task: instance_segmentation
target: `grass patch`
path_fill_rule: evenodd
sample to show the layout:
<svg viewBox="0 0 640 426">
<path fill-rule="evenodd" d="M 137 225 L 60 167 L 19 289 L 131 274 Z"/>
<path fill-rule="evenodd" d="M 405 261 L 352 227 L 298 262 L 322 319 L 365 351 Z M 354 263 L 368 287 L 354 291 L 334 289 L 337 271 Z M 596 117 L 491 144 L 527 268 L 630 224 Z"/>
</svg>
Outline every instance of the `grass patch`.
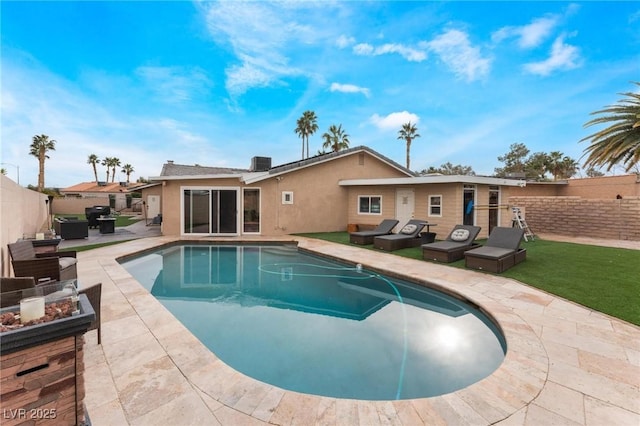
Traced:
<svg viewBox="0 0 640 426">
<path fill-rule="evenodd" d="M 640 325 L 640 293 L 638 282 L 640 275 L 640 251 L 635 250 L 569 243 L 541 240 L 522 242 L 527 251 L 527 260 L 500 274 L 502 276 L 512 278 L 528 285 L 548 292 L 636 325 Z M 371 246 L 350 245 L 348 232 L 334 232 L 332 233 L 315 233 L 299 234 L 302 236 L 376 250 Z M 421 247 L 397 250 L 390 254 L 422 260 Z M 464 269 L 464 259 L 446 265 Z"/>
<path fill-rule="evenodd" d="M 118 244 L 131 241 L 132 240 L 120 240 L 116 241 L 113 241 L 88 245 L 84 245 L 65 248 L 60 251 L 66 250 L 79 252 L 86 251 L 99 248 Z"/>
</svg>

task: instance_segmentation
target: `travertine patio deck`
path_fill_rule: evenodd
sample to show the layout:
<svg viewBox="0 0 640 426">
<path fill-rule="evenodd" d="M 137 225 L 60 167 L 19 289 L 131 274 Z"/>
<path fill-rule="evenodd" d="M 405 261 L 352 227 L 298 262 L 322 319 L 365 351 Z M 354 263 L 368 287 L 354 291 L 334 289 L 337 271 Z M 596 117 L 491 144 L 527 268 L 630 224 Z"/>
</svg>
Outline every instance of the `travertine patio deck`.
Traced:
<svg viewBox="0 0 640 426">
<path fill-rule="evenodd" d="M 404 425 L 436 424 L 511 425 L 640 425 L 640 328 L 502 277 L 316 240 L 297 238 L 301 247 L 384 270 L 397 271 L 417 279 L 427 279 L 440 288 L 456 292 L 472 300 L 496 318 L 506 335 L 508 352 L 503 365 L 491 376 L 465 389 L 439 397 L 397 401 L 361 401 L 312 396 L 283 390 L 247 377 L 229 368 L 207 349 L 115 261 L 118 257 L 172 241 L 168 236 L 135 240 L 78 254 L 81 286 L 102 281 L 102 345 L 97 345 L 94 331 L 87 333 L 85 349 L 86 404 L 93 425 L 202 425 L 316 424 L 365 425 L 387 424 Z"/>
</svg>

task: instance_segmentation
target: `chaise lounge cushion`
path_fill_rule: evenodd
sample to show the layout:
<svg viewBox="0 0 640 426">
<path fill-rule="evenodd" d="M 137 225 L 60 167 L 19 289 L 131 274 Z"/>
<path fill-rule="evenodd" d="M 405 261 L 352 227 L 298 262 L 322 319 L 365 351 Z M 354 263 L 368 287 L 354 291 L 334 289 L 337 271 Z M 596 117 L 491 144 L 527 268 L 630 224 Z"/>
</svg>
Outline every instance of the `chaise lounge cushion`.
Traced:
<svg viewBox="0 0 640 426">
<path fill-rule="evenodd" d="M 404 226 L 400 232 L 401 233 L 406 235 L 410 235 L 414 233 L 416 231 L 417 227 L 415 224 L 408 224 Z"/>
<path fill-rule="evenodd" d="M 461 242 L 467 240 L 469 237 L 469 230 L 465 229 L 457 229 L 452 232 L 450 237 L 452 241 Z"/>
</svg>

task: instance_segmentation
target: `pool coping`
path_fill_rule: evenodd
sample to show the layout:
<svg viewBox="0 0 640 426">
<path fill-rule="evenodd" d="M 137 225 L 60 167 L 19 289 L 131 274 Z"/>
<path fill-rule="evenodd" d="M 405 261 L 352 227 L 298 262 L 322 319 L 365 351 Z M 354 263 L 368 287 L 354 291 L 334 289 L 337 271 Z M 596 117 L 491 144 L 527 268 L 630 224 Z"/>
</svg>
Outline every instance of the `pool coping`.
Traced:
<svg viewBox="0 0 640 426">
<path fill-rule="evenodd" d="M 461 423 L 472 424 L 523 423 L 542 415 L 551 415 L 585 424 L 588 410 L 583 407 L 579 416 L 566 411 L 558 401 L 545 395 L 554 366 L 543 339 L 545 327 L 562 330 L 564 326 L 551 324 L 550 318 L 544 319 L 544 310 L 551 306 L 555 316 L 559 309 L 566 316 L 576 315 L 582 321 L 593 316 L 592 323 L 603 332 L 619 330 L 623 340 L 640 337 L 639 328 L 503 277 L 400 257 L 390 254 L 299 237 L 282 239 L 242 239 L 251 242 L 295 241 L 305 250 L 380 270 L 412 281 L 425 282 L 425 274 L 436 289 L 458 294 L 471 301 L 498 323 L 507 343 L 507 353 L 501 366 L 490 376 L 459 391 L 436 397 L 394 401 L 361 401 L 309 395 L 285 390 L 263 383 L 239 373 L 221 361 L 202 344 L 118 263 L 116 259 L 169 243 L 197 240 L 164 237 L 139 240 L 79 253 L 79 273 L 81 285 L 89 285 L 97 280 L 103 282 L 103 346 L 87 345 L 87 407 L 92 418 L 109 418 L 106 408 L 118 407 L 117 413 L 129 424 L 148 424 L 169 418 L 171 400 L 190 407 L 190 415 L 180 418 L 185 425 L 207 421 L 222 425 L 243 422 L 259 424 L 335 424 L 339 423 L 360 424 L 396 423 L 415 424 Z M 623 355 L 616 354 L 616 358 L 626 358 L 624 368 L 634 372 L 639 369 L 640 347 L 630 342 Z M 640 409 L 631 400 L 609 401 L 604 398 L 601 402 L 625 411 L 622 415 L 640 418 Z M 597 393 L 568 387 L 571 391 L 552 389 L 546 394 L 569 393 L 574 398 L 580 393 L 599 400 Z M 639 396 L 638 387 L 632 383 L 617 392 L 632 398 Z M 91 393 L 99 389 L 97 383 L 114 386 L 105 399 Z M 196 241 L 238 243 L 238 239 L 203 238 Z M 562 363 L 574 364 L 568 355 L 559 355 Z M 127 304 L 131 308 L 111 306 L 109 300 Z M 138 341 L 149 342 L 142 348 L 136 346 Z M 552 351 L 558 353 L 557 342 L 553 342 Z M 123 323 L 132 329 L 123 332 Z M 140 376 L 154 379 L 141 380 Z"/>
</svg>

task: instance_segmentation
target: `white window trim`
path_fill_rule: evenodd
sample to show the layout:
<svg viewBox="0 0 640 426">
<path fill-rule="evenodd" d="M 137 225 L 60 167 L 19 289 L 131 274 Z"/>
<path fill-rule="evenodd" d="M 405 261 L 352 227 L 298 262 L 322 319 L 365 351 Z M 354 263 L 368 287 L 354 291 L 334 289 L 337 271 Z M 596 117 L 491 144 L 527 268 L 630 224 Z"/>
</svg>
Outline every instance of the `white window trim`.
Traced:
<svg viewBox="0 0 640 426">
<path fill-rule="evenodd" d="M 293 191 L 282 191 L 282 205 L 289 204 L 291 205 L 294 204 L 294 195 Z M 288 201 L 287 199 L 288 197 Z"/>
<path fill-rule="evenodd" d="M 443 200 L 443 196 L 440 194 L 429 194 L 428 197 L 428 217 L 442 217 L 442 212 L 443 208 L 442 204 Z M 432 205 L 431 202 L 432 197 L 437 197 L 440 199 L 440 203 L 438 207 L 440 208 L 440 214 L 433 214 L 432 211 L 432 207 L 435 207 L 435 205 Z"/>
<path fill-rule="evenodd" d="M 382 195 L 358 195 L 357 199 L 357 203 L 356 210 L 358 215 L 373 215 L 378 216 L 382 215 L 383 208 L 382 207 L 383 199 Z M 361 212 L 360 209 L 360 199 L 363 198 L 369 198 L 369 210 L 371 210 L 371 198 L 379 198 L 380 200 L 380 211 L 379 213 L 371 212 L 372 211 L 366 212 Z"/>
</svg>

